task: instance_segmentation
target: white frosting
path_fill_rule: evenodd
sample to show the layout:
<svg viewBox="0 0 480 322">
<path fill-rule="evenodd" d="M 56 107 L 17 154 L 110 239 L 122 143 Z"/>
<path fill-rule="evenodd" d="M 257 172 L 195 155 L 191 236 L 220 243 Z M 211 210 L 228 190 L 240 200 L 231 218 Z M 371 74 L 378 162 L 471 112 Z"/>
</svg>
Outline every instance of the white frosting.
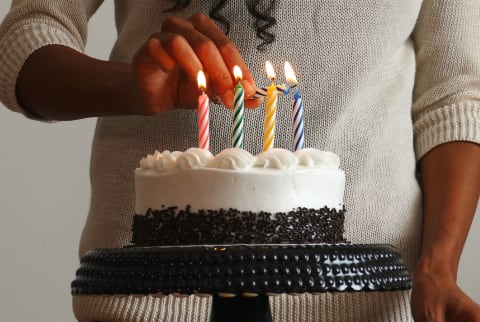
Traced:
<svg viewBox="0 0 480 322">
<path fill-rule="evenodd" d="M 183 209 L 189 204 L 193 211 L 204 209 L 234 208 L 246 211 L 261 211 L 276 212 L 289 211 L 298 207 L 317 208 L 342 208 L 345 180 L 344 172 L 339 168 L 340 160 L 334 153 L 311 149 L 303 149 L 294 153 L 284 149 L 272 149 L 255 156 L 244 150 L 235 148 L 227 149 L 215 156 L 205 149 L 191 148 L 184 152 L 157 151 L 152 155 L 148 155 L 140 161 L 140 167 L 135 171 L 136 213 L 143 214 L 149 208 L 160 209 L 164 206 L 176 206 Z"/>
<path fill-rule="evenodd" d="M 250 168 L 291 169 L 304 167 L 313 168 L 319 167 L 337 169 L 339 168 L 340 160 L 338 156 L 332 152 L 321 151 L 316 149 L 304 149 L 294 152 L 288 150 L 276 148 L 261 153 L 256 157 L 242 149 L 235 148 L 225 149 L 215 156 L 207 150 L 196 148 L 191 148 L 184 152 L 174 151 L 176 152 L 165 151 L 161 153 L 157 151 L 152 155 L 148 155 L 140 161 L 140 169 L 146 170 L 151 169 L 155 169 L 160 172 L 170 170 L 175 168 L 184 170 L 202 167 L 230 170 L 244 170 Z"/>
</svg>

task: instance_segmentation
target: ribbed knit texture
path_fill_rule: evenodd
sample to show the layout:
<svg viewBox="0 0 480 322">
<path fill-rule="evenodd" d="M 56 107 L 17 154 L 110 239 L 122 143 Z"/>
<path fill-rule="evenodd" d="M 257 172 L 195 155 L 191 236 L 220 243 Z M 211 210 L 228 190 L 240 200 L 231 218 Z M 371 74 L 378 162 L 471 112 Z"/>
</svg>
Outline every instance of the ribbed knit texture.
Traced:
<svg viewBox="0 0 480 322">
<path fill-rule="evenodd" d="M 292 321 L 299 322 L 317 322 L 322 321 L 334 322 L 355 321 L 359 322 L 372 321 L 386 322 L 413 321 L 410 316 L 409 291 L 401 291 L 399 292 L 384 292 L 344 293 L 294 294 L 284 294 L 277 296 L 270 296 L 269 300 L 272 310 L 272 317 L 274 322 Z"/>
<path fill-rule="evenodd" d="M 212 303 L 211 295 L 202 297 L 193 295 L 187 296 L 176 296 L 172 295 L 168 296 L 155 295 L 143 296 L 134 296 L 118 295 L 114 296 L 100 295 L 85 295 L 83 296 L 75 296 L 73 300 L 73 307 L 76 318 L 80 321 L 101 321 L 118 322 L 122 321 L 137 322 L 143 321 L 200 322 L 206 322 L 210 321 L 210 310 Z"/>
<path fill-rule="evenodd" d="M 244 1 L 230 0 L 222 12 L 231 22 L 230 37 L 241 51 L 259 86 L 269 85 L 264 70 L 264 61 L 271 60 L 277 70 L 278 82 L 284 82 L 282 68 L 285 59 L 290 61 L 296 70 L 304 103 L 306 146 L 336 152 L 347 177 L 345 198 L 346 210 L 345 237 L 353 243 L 388 243 L 398 247 L 410 268 L 414 267 L 419 252 L 421 225 L 421 192 L 415 177 L 417 160 L 440 143 L 461 140 L 480 143 L 480 25 L 478 20 L 479 0 L 333 1 L 279 0 L 274 14 L 278 22 L 274 30 L 276 41 L 263 52 L 255 50 L 259 42 L 252 26 L 256 20 L 248 14 Z M 196 114 L 194 110 L 176 110 L 157 117 L 115 117 L 98 119 L 92 150 L 91 172 L 92 190 L 91 206 L 80 245 L 80 255 L 92 248 L 121 247 L 129 243 L 134 205 L 133 171 L 142 157 L 156 150 L 183 150 L 197 145 Z M 23 63 L 33 50 L 50 43 L 60 43 L 81 50 L 85 45 L 88 18 L 102 1 L 24 0 L 8 15 L 0 28 L 0 97 L 12 110 L 21 111 L 14 93 L 16 79 Z M 111 60 L 129 61 L 149 35 L 160 30 L 162 21 L 168 14 L 163 12 L 172 2 L 159 0 L 144 1 L 116 0 L 118 39 L 111 53 Z M 341 300 L 333 297 L 313 304 L 313 310 L 324 305 L 347 311 L 342 317 L 355 317 L 359 307 L 382 313 L 384 301 L 390 303 L 387 315 L 396 317 L 395 321 L 411 320 L 406 307 L 408 299 L 397 294 L 383 294 L 384 298 L 369 302 L 372 295 L 344 294 Z M 222 106 L 213 105 L 211 111 L 211 146 L 214 154 L 229 146 L 232 114 Z M 279 97 L 275 146 L 293 150 L 291 98 Z M 262 150 L 264 108 L 245 111 L 245 149 L 254 154 Z M 288 296 L 274 301 L 273 312 L 298 311 L 303 306 Z M 179 14 L 185 18 L 196 12 L 208 12 L 213 1 L 193 0 L 191 5 Z M 368 321 L 389 321 L 372 314 Z"/>
</svg>

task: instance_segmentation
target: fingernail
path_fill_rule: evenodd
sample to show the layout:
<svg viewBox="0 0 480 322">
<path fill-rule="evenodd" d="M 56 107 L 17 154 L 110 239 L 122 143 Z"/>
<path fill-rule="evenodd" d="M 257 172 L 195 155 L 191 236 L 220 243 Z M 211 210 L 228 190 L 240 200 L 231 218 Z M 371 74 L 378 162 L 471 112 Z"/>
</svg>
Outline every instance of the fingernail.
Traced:
<svg viewBox="0 0 480 322">
<path fill-rule="evenodd" d="M 245 106 L 249 107 L 250 108 L 257 108 L 263 105 L 264 98 L 262 97 L 258 98 L 247 98 L 245 101 Z"/>
</svg>

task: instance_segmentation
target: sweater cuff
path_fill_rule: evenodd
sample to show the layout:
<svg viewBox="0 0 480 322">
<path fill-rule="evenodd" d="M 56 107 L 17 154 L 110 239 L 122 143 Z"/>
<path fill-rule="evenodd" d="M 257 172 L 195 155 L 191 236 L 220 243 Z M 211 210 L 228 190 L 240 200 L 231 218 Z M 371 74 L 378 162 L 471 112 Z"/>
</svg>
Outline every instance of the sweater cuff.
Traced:
<svg viewBox="0 0 480 322">
<path fill-rule="evenodd" d="M 416 157 L 418 161 L 428 152 L 435 147 L 441 144 L 456 141 L 468 141 L 480 144 L 480 101 L 465 101 L 456 103 L 432 110 L 419 116 L 414 122 L 415 146 Z"/>
<path fill-rule="evenodd" d="M 23 65 L 30 55 L 36 50 L 47 45 L 64 45 L 79 51 L 83 51 L 83 46 L 76 42 L 71 35 L 60 27 L 50 25 L 40 22 L 29 22 L 22 25 L 6 35 L 2 42 L 6 46 L 0 47 L 0 84 L 5 85 L 0 88 L 0 99 L 7 107 L 13 111 L 21 113 L 30 118 L 39 120 L 38 116 L 31 114 L 20 106 L 16 96 L 16 85 L 17 79 Z"/>
</svg>

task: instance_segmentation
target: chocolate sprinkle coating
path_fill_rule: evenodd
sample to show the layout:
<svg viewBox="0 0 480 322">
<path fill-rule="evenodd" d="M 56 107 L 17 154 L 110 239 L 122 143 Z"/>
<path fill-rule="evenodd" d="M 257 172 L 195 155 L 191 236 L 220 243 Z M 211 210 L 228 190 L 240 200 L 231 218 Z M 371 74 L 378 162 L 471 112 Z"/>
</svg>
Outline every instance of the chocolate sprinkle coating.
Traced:
<svg viewBox="0 0 480 322">
<path fill-rule="evenodd" d="M 270 293 L 390 291 L 403 290 L 411 288 L 411 277 L 397 249 L 390 245 L 360 244 L 344 244 L 340 245 L 265 245 L 251 246 L 247 245 L 227 246 L 128 247 L 120 249 L 98 249 L 89 251 L 81 260 L 81 265 L 71 286 L 72 294 L 165 294 L 180 293 L 184 294 L 203 293 L 213 294 L 224 293 L 238 294 L 245 293 L 263 294 Z"/>
<path fill-rule="evenodd" d="M 149 209 L 145 215 L 134 214 L 132 229 L 132 244 L 137 246 L 196 245 L 241 244 L 290 244 L 323 243 L 334 244 L 347 242 L 343 237 L 344 228 L 345 210 L 326 207 L 319 209 L 298 208 L 286 213 L 277 213 L 240 211 L 236 209 L 202 210 L 193 213 L 188 205 L 185 210 L 174 207 L 166 207 L 162 209 Z"/>
</svg>

